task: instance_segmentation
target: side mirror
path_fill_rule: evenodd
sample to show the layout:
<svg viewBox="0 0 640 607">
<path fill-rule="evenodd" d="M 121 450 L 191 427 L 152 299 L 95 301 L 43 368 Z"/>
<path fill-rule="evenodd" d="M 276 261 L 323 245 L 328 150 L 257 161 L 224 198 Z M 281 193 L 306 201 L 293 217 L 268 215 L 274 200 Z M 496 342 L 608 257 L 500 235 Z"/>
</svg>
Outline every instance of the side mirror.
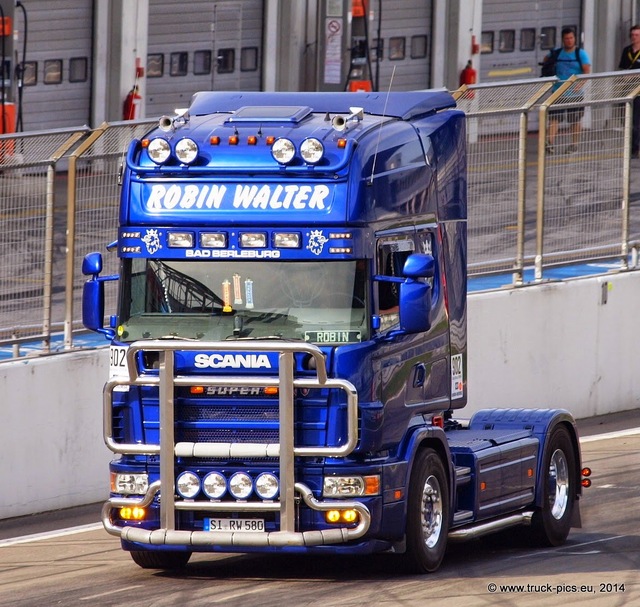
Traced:
<svg viewBox="0 0 640 607">
<path fill-rule="evenodd" d="M 115 331 L 110 328 L 104 328 L 104 308 L 105 304 L 104 291 L 104 282 L 118 280 L 118 275 L 112 276 L 100 277 L 99 274 L 102 270 L 103 266 L 103 262 L 102 255 L 96 251 L 88 254 L 84 259 L 82 265 L 82 271 L 84 275 L 91 276 L 85 283 L 83 287 L 82 314 L 83 325 L 89 330 L 100 333 L 111 340 L 115 335 Z"/>
<path fill-rule="evenodd" d="M 436 273 L 436 262 L 434 257 L 428 254 L 414 253 L 406 259 L 403 269 L 403 274 L 407 279 L 400 284 L 399 305 L 400 329 L 408 333 L 427 332 L 431 328 L 432 289 L 430 285 L 418 279 L 432 279 Z"/>
<path fill-rule="evenodd" d="M 431 286 L 427 284 L 411 279 L 407 279 L 406 281 L 400 284 L 399 311 L 400 325 L 400 329 L 408 333 L 415 333 L 428 331 L 431 326 Z"/>
<path fill-rule="evenodd" d="M 433 278 L 435 275 L 436 264 L 435 263 L 435 258 L 431 255 L 427 254 L 413 253 L 406 260 L 403 269 L 403 276 L 414 279 L 421 278 Z"/>
<path fill-rule="evenodd" d="M 96 279 L 98 274 L 103 270 L 103 261 L 102 254 L 98 252 L 93 252 L 86 255 L 82 263 L 82 271 L 83 275 L 88 276 L 92 276 Z"/>
</svg>

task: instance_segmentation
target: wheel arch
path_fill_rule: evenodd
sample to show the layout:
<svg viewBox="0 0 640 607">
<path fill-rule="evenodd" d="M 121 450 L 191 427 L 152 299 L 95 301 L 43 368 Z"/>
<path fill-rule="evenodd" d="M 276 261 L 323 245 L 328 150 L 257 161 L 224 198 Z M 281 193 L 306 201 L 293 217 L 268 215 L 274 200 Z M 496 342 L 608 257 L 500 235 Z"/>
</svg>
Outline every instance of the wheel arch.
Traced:
<svg viewBox="0 0 640 607">
<path fill-rule="evenodd" d="M 430 448 L 436 452 L 442 461 L 447 475 L 449 503 L 453 505 L 455 487 L 454 478 L 454 466 L 446 435 L 443 429 L 436 426 L 431 426 L 418 429 L 412 433 L 407 442 L 404 451 L 404 458 L 407 462 L 406 472 L 404 482 L 404 487 L 409 488 L 410 482 L 416 459 L 421 451 Z M 404 500 L 403 515 L 406 520 L 407 513 L 408 499 Z M 453 509 L 450 509 L 449 516 L 451 522 L 453 515 Z M 406 497 L 408 498 L 408 491 Z"/>
</svg>

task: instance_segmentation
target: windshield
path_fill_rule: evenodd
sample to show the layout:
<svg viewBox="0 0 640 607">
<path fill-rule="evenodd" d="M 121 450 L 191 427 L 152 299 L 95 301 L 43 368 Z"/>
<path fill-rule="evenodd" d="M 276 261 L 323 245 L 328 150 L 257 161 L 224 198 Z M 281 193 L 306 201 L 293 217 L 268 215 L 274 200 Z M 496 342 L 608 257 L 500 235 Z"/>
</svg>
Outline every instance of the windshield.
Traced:
<svg viewBox="0 0 640 607">
<path fill-rule="evenodd" d="M 118 331 L 119 338 L 128 342 L 140 339 L 155 339 L 172 337 L 212 341 L 230 339 L 297 339 L 318 344 L 354 343 L 369 339 L 365 261 L 300 262 L 296 261 L 184 261 L 148 259 L 128 259 L 123 262 L 121 289 L 121 310 Z"/>
</svg>

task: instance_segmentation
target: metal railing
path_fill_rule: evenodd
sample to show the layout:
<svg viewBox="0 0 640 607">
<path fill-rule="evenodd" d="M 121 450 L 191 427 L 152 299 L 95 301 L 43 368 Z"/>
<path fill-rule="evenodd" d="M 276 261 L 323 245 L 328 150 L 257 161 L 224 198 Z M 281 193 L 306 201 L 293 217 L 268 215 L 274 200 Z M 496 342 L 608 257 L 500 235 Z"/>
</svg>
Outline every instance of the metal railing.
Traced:
<svg viewBox="0 0 640 607">
<path fill-rule="evenodd" d="M 564 83 L 548 78 L 462 87 L 454 92 L 458 105 L 467 114 L 469 230 L 468 268 L 470 276 L 512 271 L 514 284 L 521 284 L 526 266 L 534 267 L 535 280 L 543 280 L 544 269 L 563 264 L 617 258 L 623 268 L 628 267 L 630 253 L 635 250 L 639 232 L 632 204 L 640 194 L 640 179 L 631 172 L 632 101 L 640 92 L 640 70 L 577 76 Z M 580 120 L 581 130 L 575 152 L 567 113 L 576 110 L 584 114 Z M 558 133 L 551 152 L 546 146 L 550 120 L 558 118 Z"/>
<path fill-rule="evenodd" d="M 562 84 L 551 78 L 464 86 L 453 93 L 467 117 L 468 167 L 468 268 L 470 277 L 511 272 L 514 285 L 523 284 L 525 268 L 533 268 L 535 280 L 544 280 L 545 270 L 561 264 L 601 260 L 619 260 L 621 270 L 636 264 L 640 227 L 640 171 L 630 153 L 633 99 L 640 93 L 640 70 L 578 76 Z M 59 348 L 70 350 L 82 330 L 80 301 L 84 279 L 80 271 L 82 257 L 90 251 L 102 249 L 116 239 L 120 191 L 117 177 L 130 140 L 141 137 L 157 121 L 149 120 L 28 134 L 0 135 L 0 184 L 2 195 L 0 251 L 0 346 L 11 349 L 13 358 L 20 355 L 27 342 L 38 342 L 37 354 L 51 352 L 52 335 L 62 335 Z M 569 124 L 560 121 L 553 154 L 544 149 L 552 110 L 585 110 L 577 151 L 565 154 L 572 142 Z M 116 253 L 105 256 L 105 273 L 117 273 Z M 108 289 L 106 310 L 115 310 L 116 289 Z"/>
</svg>

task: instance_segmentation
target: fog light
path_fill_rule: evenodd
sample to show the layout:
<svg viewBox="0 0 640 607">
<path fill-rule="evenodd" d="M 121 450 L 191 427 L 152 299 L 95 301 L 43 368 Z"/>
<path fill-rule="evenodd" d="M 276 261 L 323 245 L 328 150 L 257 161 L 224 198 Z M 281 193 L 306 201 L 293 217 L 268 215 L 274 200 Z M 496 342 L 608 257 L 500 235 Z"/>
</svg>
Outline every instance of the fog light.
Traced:
<svg viewBox="0 0 640 607">
<path fill-rule="evenodd" d="M 336 523 L 340 521 L 340 512 L 337 510 L 330 510 L 326 512 L 325 516 L 325 520 L 330 523 Z"/>
<path fill-rule="evenodd" d="M 145 508 L 135 507 L 124 507 L 119 510 L 119 515 L 121 519 L 126 520 L 134 520 L 138 521 L 140 520 L 144 520 L 146 513 Z"/>
<path fill-rule="evenodd" d="M 357 523 L 359 519 L 359 515 L 357 511 L 353 509 L 349 509 L 345 510 L 330 510 L 325 513 L 325 520 L 327 523 L 334 524 L 340 523 L 345 524 L 350 524 Z"/>
<path fill-rule="evenodd" d="M 227 492 L 227 485 L 226 478 L 221 474 L 217 472 L 211 472 L 204 477 L 202 485 L 204 493 L 211 499 L 219 499 Z"/>
<path fill-rule="evenodd" d="M 279 489 L 278 479 L 272 473 L 262 473 L 257 478 L 255 484 L 255 490 L 259 497 L 265 500 L 272 500 L 277 496 Z"/>
<path fill-rule="evenodd" d="M 251 495 L 253 488 L 253 484 L 251 478 L 245 473 L 241 472 L 237 472 L 229 479 L 229 490 L 232 496 L 237 499 L 245 499 Z"/>
<path fill-rule="evenodd" d="M 193 473 L 188 471 L 180 474 L 176 481 L 176 489 L 179 495 L 186 499 L 192 499 L 199 493 L 201 486 L 199 477 Z"/>
</svg>

